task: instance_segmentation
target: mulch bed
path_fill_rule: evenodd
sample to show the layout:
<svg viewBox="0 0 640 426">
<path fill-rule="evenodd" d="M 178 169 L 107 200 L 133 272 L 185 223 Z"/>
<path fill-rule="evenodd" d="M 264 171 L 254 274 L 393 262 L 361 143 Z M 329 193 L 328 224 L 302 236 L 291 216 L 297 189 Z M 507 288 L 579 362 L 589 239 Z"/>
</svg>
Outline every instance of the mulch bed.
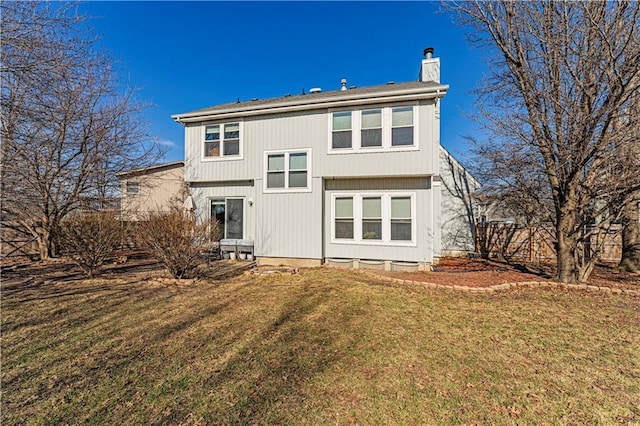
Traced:
<svg viewBox="0 0 640 426">
<path fill-rule="evenodd" d="M 552 281 L 555 275 L 555 267 L 551 265 L 531 265 L 521 264 L 513 265 L 480 259 L 460 258 L 442 258 L 432 272 L 379 272 L 384 275 L 407 280 L 446 285 L 466 286 L 475 288 L 507 283 Z M 604 287 L 627 289 L 640 289 L 640 275 L 620 272 L 616 268 L 609 266 L 597 266 L 591 276 L 587 284 Z"/>
</svg>

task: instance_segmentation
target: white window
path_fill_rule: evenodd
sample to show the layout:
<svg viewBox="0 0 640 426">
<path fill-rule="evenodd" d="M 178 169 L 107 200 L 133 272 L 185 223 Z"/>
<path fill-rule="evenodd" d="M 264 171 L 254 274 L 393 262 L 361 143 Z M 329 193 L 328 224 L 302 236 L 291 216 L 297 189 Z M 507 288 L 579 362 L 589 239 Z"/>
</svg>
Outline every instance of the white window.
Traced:
<svg viewBox="0 0 640 426">
<path fill-rule="evenodd" d="M 330 125 L 328 153 L 333 154 L 361 152 L 375 152 L 413 150 L 418 150 L 417 135 L 418 131 L 415 118 L 417 107 L 413 106 L 401 106 L 399 107 L 388 107 L 351 111 L 338 111 L 330 113 Z"/>
<path fill-rule="evenodd" d="M 352 149 L 352 112 L 337 112 L 333 113 L 332 126 L 332 149 Z"/>
<path fill-rule="evenodd" d="M 139 182 L 131 181 L 127 181 L 125 187 L 126 185 L 126 192 L 128 195 L 137 194 L 139 193 L 140 187 Z"/>
<path fill-rule="evenodd" d="M 352 240 L 354 236 L 354 226 L 353 203 L 353 197 L 337 197 L 335 200 L 334 218 L 335 228 L 335 239 L 347 239 Z"/>
<path fill-rule="evenodd" d="M 303 150 L 301 151 L 277 151 L 265 152 L 265 165 L 264 192 L 307 192 L 311 190 L 310 158 L 311 150 Z"/>
<path fill-rule="evenodd" d="M 392 108 L 392 133 L 391 146 L 413 146 L 413 108 L 411 107 Z"/>
<path fill-rule="evenodd" d="M 362 197 L 362 240 L 382 240 L 382 198 L 378 196 L 379 197 Z"/>
<path fill-rule="evenodd" d="M 208 159 L 224 159 L 225 157 L 234 158 L 241 158 L 242 153 L 241 136 L 241 127 L 239 122 L 232 123 L 206 125 L 204 128 L 204 139 L 203 158 Z"/>
<path fill-rule="evenodd" d="M 412 241 L 412 226 L 411 197 L 391 197 L 391 216 L 390 237 L 392 241 Z"/>
<path fill-rule="evenodd" d="M 361 112 L 361 147 L 382 147 L 382 109 L 377 109 L 375 110 L 366 110 Z"/>
<path fill-rule="evenodd" d="M 416 212 L 415 193 L 397 193 L 341 193 L 332 195 L 332 242 L 337 243 L 379 245 L 393 245 L 416 246 Z"/>
</svg>

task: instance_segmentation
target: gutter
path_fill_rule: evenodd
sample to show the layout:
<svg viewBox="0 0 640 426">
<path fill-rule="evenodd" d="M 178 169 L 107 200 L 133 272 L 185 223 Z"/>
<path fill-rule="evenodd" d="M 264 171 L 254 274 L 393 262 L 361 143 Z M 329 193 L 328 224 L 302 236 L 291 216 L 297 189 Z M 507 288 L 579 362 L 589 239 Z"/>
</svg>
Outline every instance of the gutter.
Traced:
<svg viewBox="0 0 640 426">
<path fill-rule="evenodd" d="M 360 105 L 427 99 L 436 99 L 444 97 L 449 87 L 448 85 L 430 87 L 427 92 L 422 88 L 404 90 L 385 95 L 384 93 L 378 94 L 365 93 L 357 95 L 348 99 L 330 98 L 320 101 L 316 101 L 313 94 L 305 95 L 305 99 L 301 99 L 294 102 L 282 102 L 271 105 L 261 105 L 251 106 L 249 101 L 246 106 L 230 108 L 217 111 L 203 111 L 172 115 L 175 121 L 183 124 L 215 119 L 222 119 L 232 117 L 245 117 L 258 115 L 284 113 L 319 109 L 344 107 Z"/>
</svg>

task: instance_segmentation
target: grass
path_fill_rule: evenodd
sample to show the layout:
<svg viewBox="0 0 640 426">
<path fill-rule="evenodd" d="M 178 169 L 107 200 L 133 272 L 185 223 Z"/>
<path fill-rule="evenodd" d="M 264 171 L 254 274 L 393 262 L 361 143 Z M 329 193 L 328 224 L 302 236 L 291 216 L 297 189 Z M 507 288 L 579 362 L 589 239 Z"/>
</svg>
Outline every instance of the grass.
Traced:
<svg viewBox="0 0 640 426">
<path fill-rule="evenodd" d="M 2 292 L 2 424 L 474 424 L 598 424 L 640 423 L 640 301 L 629 297 L 557 290 L 522 290 L 484 296 L 390 285 L 349 271 L 317 269 L 296 274 L 246 275 L 223 282 L 201 282 L 185 286 L 129 278 L 51 283 L 21 291 Z"/>
</svg>

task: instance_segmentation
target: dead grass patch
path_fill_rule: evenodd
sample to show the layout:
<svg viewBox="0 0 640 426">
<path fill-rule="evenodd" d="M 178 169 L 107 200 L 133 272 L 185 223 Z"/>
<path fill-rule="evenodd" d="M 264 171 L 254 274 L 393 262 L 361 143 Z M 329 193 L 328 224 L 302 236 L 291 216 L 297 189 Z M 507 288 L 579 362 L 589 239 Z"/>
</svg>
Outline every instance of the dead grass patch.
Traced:
<svg viewBox="0 0 640 426">
<path fill-rule="evenodd" d="M 508 291 L 484 296 L 391 285 L 354 272 L 321 268 L 290 274 L 249 274 L 217 281 L 204 280 L 178 285 L 153 278 L 141 280 L 132 275 L 118 278 L 55 282 L 30 289 L 27 284 L 2 295 L 2 424 L 435 424 L 586 424 L 631 423 L 640 421 L 640 300 L 629 297 L 545 289 Z"/>
</svg>

